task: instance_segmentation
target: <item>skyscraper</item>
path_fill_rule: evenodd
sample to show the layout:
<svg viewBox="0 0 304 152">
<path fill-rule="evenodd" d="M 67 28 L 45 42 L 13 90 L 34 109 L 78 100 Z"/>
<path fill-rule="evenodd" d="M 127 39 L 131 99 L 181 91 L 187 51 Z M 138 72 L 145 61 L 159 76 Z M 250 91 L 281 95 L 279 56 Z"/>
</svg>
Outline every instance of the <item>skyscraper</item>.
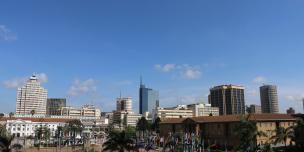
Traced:
<svg viewBox="0 0 304 152">
<path fill-rule="evenodd" d="M 66 107 L 66 99 L 64 98 L 48 98 L 47 101 L 47 115 L 61 115 L 61 109 L 62 107 Z"/>
<path fill-rule="evenodd" d="M 219 107 L 219 114 L 222 115 L 241 114 L 245 114 L 245 107 L 244 90 L 245 88 L 241 86 L 233 85 L 229 84 L 231 85 L 224 85 L 216 86 L 210 89 L 209 101 L 212 107 Z"/>
<path fill-rule="evenodd" d="M 118 112 L 123 111 L 127 112 L 131 112 L 133 111 L 132 108 L 132 98 L 130 97 L 121 97 L 117 98 L 117 106 L 116 111 Z"/>
<path fill-rule="evenodd" d="M 262 110 L 262 113 L 279 113 L 278 106 L 278 102 L 277 87 L 274 85 L 264 85 L 260 87 L 260 94 Z"/>
<path fill-rule="evenodd" d="M 27 114 L 31 114 L 31 111 L 34 110 L 35 112 L 35 114 L 44 115 L 46 114 L 47 93 L 47 90 L 42 87 L 41 87 L 40 83 L 35 75 L 34 75 L 30 77 L 30 78 L 24 86 L 20 88 L 18 88 L 17 93 L 16 110 L 16 114 L 20 114 L 22 115 Z"/>
<path fill-rule="evenodd" d="M 139 113 L 141 114 L 145 114 L 147 112 L 152 113 L 153 109 L 154 109 L 159 106 L 159 95 L 158 91 L 152 90 L 154 89 L 146 88 L 145 86 L 142 82 L 142 80 L 140 80 L 139 97 Z"/>
</svg>

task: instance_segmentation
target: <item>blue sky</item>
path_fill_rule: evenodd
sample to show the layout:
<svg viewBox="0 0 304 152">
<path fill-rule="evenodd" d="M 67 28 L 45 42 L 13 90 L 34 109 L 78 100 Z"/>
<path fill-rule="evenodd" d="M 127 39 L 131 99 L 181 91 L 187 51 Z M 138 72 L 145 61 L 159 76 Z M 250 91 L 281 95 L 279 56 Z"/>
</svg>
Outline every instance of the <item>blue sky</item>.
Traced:
<svg viewBox="0 0 304 152">
<path fill-rule="evenodd" d="M 304 1 L 242 1 L 182 1 L 164 0 L 96 1 L 81 1 L 77 0 L 63 1 L 13 1 L 2 1 L 0 7 L 0 105 L 0 111 L 5 112 L 15 111 L 16 87 L 21 85 L 25 78 L 30 76 L 34 72 L 40 75 L 44 86 L 49 92 L 49 97 L 67 97 L 69 105 L 95 104 L 105 111 L 110 111 L 115 108 L 115 100 L 121 90 L 123 96 L 130 96 L 134 98 L 133 107 L 138 111 L 138 92 L 139 76 L 143 76 L 144 84 L 160 91 L 160 105 L 165 106 L 171 106 L 201 101 L 207 102 L 208 89 L 212 86 L 222 84 L 238 84 L 246 87 L 246 104 L 260 104 L 258 88 L 262 83 L 277 84 L 278 86 L 280 112 L 284 112 L 289 107 L 294 107 L 297 112 L 303 112 L 300 100 L 304 95 L 304 73 L 302 69 L 304 52 Z"/>
</svg>

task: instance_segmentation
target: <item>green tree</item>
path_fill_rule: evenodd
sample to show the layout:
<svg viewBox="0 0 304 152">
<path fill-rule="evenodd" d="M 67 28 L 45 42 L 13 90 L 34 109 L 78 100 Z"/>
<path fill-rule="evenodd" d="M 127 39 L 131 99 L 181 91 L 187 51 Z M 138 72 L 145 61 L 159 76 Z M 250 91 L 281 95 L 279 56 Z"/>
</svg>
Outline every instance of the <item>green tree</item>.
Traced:
<svg viewBox="0 0 304 152">
<path fill-rule="evenodd" d="M 48 143 L 48 142 L 50 138 L 51 133 L 49 128 L 45 126 L 41 126 L 37 128 L 36 128 L 35 132 L 35 136 L 39 143 L 38 148 L 39 149 L 40 149 L 41 143 L 42 140 L 46 142 L 44 143 Z"/>
<path fill-rule="evenodd" d="M 285 148 L 286 151 L 287 149 L 287 140 L 288 138 L 293 139 L 294 137 L 293 127 L 291 127 L 285 128 L 280 126 L 278 127 L 277 127 L 275 131 L 275 135 L 271 137 L 271 140 L 273 140 L 273 143 L 275 144 L 282 143 L 283 141 Z"/>
<path fill-rule="evenodd" d="M 30 112 L 32 116 L 35 114 L 35 110 L 31 110 Z"/>
<path fill-rule="evenodd" d="M 124 152 L 125 150 L 128 151 L 132 150 L 133 144 L 134 143 L 132 138 L 124 131 L 113 131 L 109 132 L 109 133 L 107 137 L 107 141 L 102 145 L 105 147 L 103 151 L 115 151 Z"/>
<path fill-rule="evenodd" d="M 80 120 L 76 119 L 72 120 L 67 121 L 67 123 L 66 128 L 69 133 L 72 134 L 71 138 L 72 140 L 72 144 L 73 142 L 72 147 L 73 151 L 75 151 L 76 137 L 77 133 L 79 133 L 81 135 L 84 128 L 84 127 Z"/>
<path fill-rule="evenodd" d="M 11 144 L 14 138 L 14 136 L 9 134 L 6 129 L 5 126 L 4 126 L 0 124 L 0 151 L 5 152 L 9 152 L 17 146 L 16 144 L 12 145 Z"/>
<path fill-rule="evenodd" d="M 161 121 L 162 120 L 158 117 L 157 117 L 152 124 L 152 127 L 153 131 L 157 132 L 155 133 L 160 133 L 160 130 L 159 125 Z"/>
<path fill-rule="evenodd" d="M 240 140 L 239 149 L 243 151 L 255 151 L 255 150 L 257 147 L 257 142 L 256 140 L 258 136 L 266 136 L 266 134 L 264 132 L 260 131 L 258 131 L 257 126 L 255 121 L 250 120 L 250 114 L 246 116 L 242 116 L 240 121 L 236 126 L 234 129 L 235 129 L 236 134 Z"/>
<path fill-rule="evenodd" d="M 11 119 L 14 115 L 14 113 L 12 112 L 11 113 L 10 111 L 9 116 Z"/>
<path fill-rule="evenodd" d="M 145 132 L 148 130 L 149 124 L 145 117 L 141 117 L 138 121 L 136 127 L 136 129 L 142 133 L 142 134 L 143 139 L 145 136 Z"/>
<path fill-rule="evenodd" d="M 301 119 L 302 120 L 298 120 L 297 124 L 294 129 L 294 140 L 298 149 L 302 151 L 304 151 L 304 121 Z"/>
</svg>

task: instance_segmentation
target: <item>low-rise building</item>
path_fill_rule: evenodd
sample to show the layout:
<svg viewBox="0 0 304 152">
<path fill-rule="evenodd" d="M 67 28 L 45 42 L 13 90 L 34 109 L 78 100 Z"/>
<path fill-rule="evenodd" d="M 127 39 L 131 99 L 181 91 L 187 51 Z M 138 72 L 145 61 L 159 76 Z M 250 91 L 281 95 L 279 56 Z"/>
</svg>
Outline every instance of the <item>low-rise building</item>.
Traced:
<svg viewBox="0 0 304 152">
<path fill-rule="evenodd" d="M 89 117 L 97 119 L 100 119 L 101 114 L 101 110 L 92 105 L 84 105 L 84 106 L 80 108 L 72 107 L 62 107 L 61 110 L 61 116 L 68 116 L 76 118 L 83 117 Z"/>
<path fill-rule="evenodd" d="M 129 112 L 119 111 L 120 112 L 115 112 L 114 115 L 113 120 L 114 124 L 118 125 L 120 127 L 127 126 L 131 126 L 135 127 L 137 123 L 137 122 L 142 116 L 141 114 L 137 114 L 133 112 Z"/>
<path fill-rule="evenodd" d="M 207 141 L 211 144 L 215 144 L 218 146 L 222 147 L 226 146 L 231 148 L 233 147 L 237 147 L 241 140 L 237 137 L 235 129 L 238 124 L 239 124 L 241 119 L 245 115 L 227 115 L 223 116 L 206 116 L 187 118 L 176 118 L 163 120 L 160 124 L 160 136 L 167 136 L 171 133 L 179 133 L 184 134 L 189 133 L 193 133 L 202 137 L 203 137 L 203 141 Z M 297 125 L 296 124 L 296 119 L 290 115 L 284 114 L 249 114 L 249 120 L 254 121 L 257 127 L 257 131 L 262 131 L 266 133 L 266 137 L 262 136 L 257 136 L 256 141 L 257 145 L 262 145 L 271 140 L 271 137 L 275 135 L 276 128 L 280 126 L 285 128 Z M 288 145 L 293 142 L 288 138 L 286 143 Z M 274 146 L 283 146 L 283 143 L 277 145 L 271 145 Z"/>
<path fill-rule="evenodd" d="M 153 110 L 153 120 L 154 120 L 158 117 L 162 119 L 171 118 L 182 118 L 193 117 L 193 112 L 190 108 L 189 110 L 186 105 L 179 105 L 176 107 L 167 108 L 157 107 L 157 108 Z"/>
<path fill-rule="evenodd" d="M 193 114 L 193 116 L 218 116 L 219 114 L 219 108 L 217 107 L 212 107 L 211 104 L 197 103 L 198 104 L 193 104 L 187 105 L 187 108 L 192 110 Z"/>
<path fill-rule="evenodd" d="M 295 110 L 291 107 L 290 108 L 286 110 L 287 114 L 295 114 Z"/>
<path fill-rule="evenodd" d="M 261 106 L 253 104 L 251 105 L 250 105 L 249 109 L 249 113 L 254 114 L 258 114 L 262 113 L 262 109 Z"/>
</svg>

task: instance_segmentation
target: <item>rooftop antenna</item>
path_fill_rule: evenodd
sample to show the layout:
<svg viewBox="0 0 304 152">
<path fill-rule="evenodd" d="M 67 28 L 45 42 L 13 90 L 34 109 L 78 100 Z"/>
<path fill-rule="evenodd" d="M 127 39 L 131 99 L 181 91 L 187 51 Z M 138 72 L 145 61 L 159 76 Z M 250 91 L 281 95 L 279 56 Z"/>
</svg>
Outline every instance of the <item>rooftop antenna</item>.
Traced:
<svg viewBox="0 0 304 152">
<path fill-rule="evenodd" d="M 142 82 L 142 75 L 140 75 L 140 85 L 144 84 Z"/>
<path fill-rule="evenodd" d="M 122 94 L 120 89 L 120 100 L 122 98 Z"/>
</svg>

